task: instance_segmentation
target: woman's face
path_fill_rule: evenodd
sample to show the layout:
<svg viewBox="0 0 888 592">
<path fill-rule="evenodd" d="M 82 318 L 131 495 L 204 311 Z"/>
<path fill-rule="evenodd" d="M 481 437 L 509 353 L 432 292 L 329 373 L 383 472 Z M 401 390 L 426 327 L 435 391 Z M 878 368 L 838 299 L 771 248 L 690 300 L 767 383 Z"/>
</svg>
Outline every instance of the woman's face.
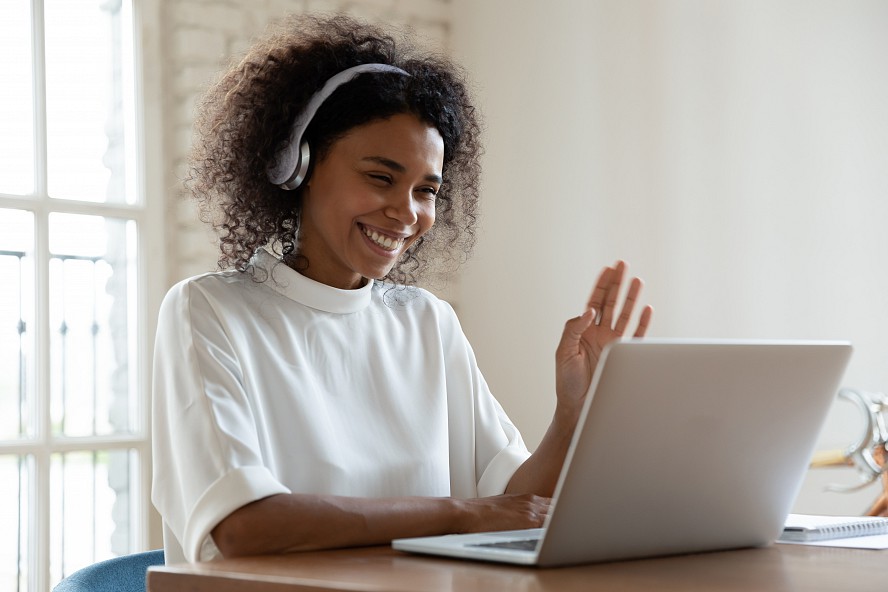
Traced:
<svg viewBox="0 0 888 592">
<path fill-rule="evenodd" d="M 435 201 L 442 182 L 444 143 L 437 129 L 408 114 L 400 114 L 387 119 L 374 121 L 353 129 L 333 144 L 323 159 L 315 164 L 303 193 L 298 252 L 308 259 L 308 268 L 299 271 L 307 277 L 340 289 L 353 289 L 361 286 L 366 278 L 382 278 L 388 273 L 406 249 L 433 226 L 435 218 Z"/>
</svg>

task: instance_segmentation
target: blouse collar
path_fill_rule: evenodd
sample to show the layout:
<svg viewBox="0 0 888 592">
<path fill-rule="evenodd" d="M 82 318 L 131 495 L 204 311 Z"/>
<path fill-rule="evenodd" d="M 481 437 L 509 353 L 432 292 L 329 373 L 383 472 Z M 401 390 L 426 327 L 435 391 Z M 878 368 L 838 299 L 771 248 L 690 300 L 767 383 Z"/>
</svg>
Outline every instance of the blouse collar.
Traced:
<svg viewBox="0 0 888 592">
<path fill-rule="evenodd" d="M 371 278 L 361 288 L 350 290 L 338 289 L 311 279 L 295 271 L 264 249 L 259 249 L 253 262 L 255 267 L 267 273 L 266 285 L 289 299 L 315 309 L 331 313 L 348 314 L 363 310 L 370 304 L 374 282 Z"/>
</svg>

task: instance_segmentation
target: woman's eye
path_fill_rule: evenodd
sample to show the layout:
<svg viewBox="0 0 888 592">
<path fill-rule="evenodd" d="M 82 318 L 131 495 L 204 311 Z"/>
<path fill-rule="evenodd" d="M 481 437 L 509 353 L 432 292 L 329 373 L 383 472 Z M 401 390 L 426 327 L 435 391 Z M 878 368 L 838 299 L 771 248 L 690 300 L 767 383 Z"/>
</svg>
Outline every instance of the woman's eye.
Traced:
<svg viewBox="0 0 888 592">
<path fill-rule="evenodd" d="M 424 187 L 418 189 L 419 192 L 426 195 L 427 198 L 432 199 L 436 198 L 438 193 L 438 189 L 433 187 Z"/>
<path fill-rule="evenodd" d="M 381 174 L 369 174 L 369 177 L 374 180 L 386 184 L 392 184 L 392 180 L 389 176 Z"/>
</svg>

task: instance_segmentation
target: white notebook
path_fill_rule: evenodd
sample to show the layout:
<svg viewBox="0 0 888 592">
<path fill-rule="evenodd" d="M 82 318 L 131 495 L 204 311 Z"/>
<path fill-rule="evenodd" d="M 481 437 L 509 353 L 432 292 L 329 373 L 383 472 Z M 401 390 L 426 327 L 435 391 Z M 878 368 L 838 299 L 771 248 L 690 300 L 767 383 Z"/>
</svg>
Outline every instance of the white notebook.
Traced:
<svg viewBox="0 0 888 592">
<path fill-rule="evenodd" d="M 801 542 L 809 542 L 877 535 L 888 534 L 888 518 L 878 517 L 843 516 L 832 516 L 801 514 L 790 514 L 785 522 L 784 530 L 780 537 L 780 541 Z"/>
</svg>

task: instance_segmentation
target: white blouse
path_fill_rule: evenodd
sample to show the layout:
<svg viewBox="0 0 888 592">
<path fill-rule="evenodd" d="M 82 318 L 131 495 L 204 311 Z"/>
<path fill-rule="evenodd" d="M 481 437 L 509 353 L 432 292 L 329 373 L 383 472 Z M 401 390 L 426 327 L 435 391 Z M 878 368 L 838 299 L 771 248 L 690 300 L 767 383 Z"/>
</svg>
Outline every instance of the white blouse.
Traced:
<svg viewBox="0 0 888 592">
<path fill-rule="evenodd" d="M 421 289 L 407 290 L 372 282 L 358 290 L 341 290 L 309 280 L 262 250 L 255 259 L 256 274 L 233 272 L 211 273 L 186 280 L 171 288 L 161 307 L 155 349 L 153 409 L 153 501 L 164 519 L 166 562 L 204 560 L 215 555 L 210 532 L 222 519 L 243 505 L 274 494 L 294 492 L 368 497 L 419 496 L 468 498 L 502 494 L 514 472 L 529 455 L 520 435 L 490 392 L 451 306 Z"/>
</svg>

